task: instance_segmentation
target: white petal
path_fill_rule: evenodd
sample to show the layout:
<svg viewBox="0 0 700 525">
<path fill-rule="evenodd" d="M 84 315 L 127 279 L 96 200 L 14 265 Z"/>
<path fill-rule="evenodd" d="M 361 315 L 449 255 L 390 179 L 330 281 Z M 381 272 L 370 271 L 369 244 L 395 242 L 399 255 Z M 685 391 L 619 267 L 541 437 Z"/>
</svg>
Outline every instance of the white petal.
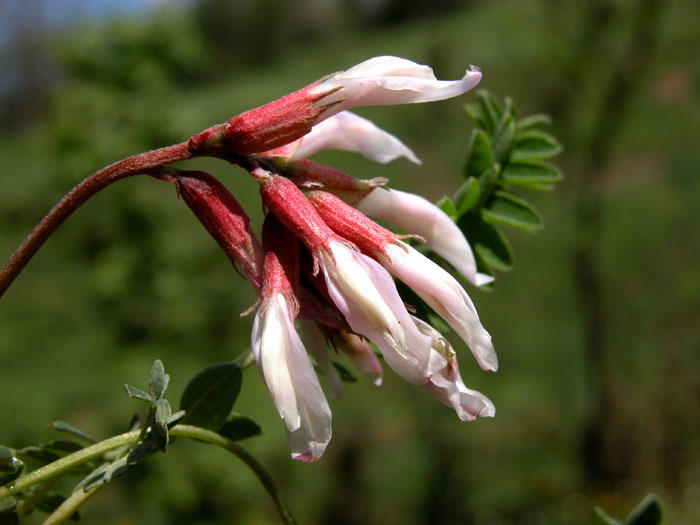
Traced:
<svg viewBox="0 0 700 525">
<path fill-rule="evenodd" d="M 467 344 L 482 369 L 495 371 L 498 367 L 497 357 L 490 336 L 481 323 L 472 301 L 458 282 L 448 273 L 438 265 L 408 245 L 401 243 L 399 245 L 387 244 L 385 254 L 378 255 L 380 262 L 393 274 L 403 281 L 410 287 L 454 329 Z"/>
<path fill-rule="evenodd" d="M 415 384 L 422 384 L 428 376 L 428 367 L 430 340 L 418 331 L 409 316 L 390 275 L 375 261 L 336 242 L 330 242 L 331 255 L 321 251 L 321 265 L 330 297 L 344 316 L 353 330 L 369 339 L 378 346 L 389 366 L 405 379 Z"/>
<path fill-rule="evenodd" d="M 471 247 L 458 226 L 439 208 L 422 197 L 401 191 L 376 188 L 364 198 L 358 206 L 359 210 L 366 214 L 386 221 L 409 233 L 419 235 L 425 239 L 429 248 L 444 258 L 471 282 L 478 286 L 492 282 L 493 277 L 477 272 L 476 263 Z"/>
<path fill-rule="evenodd" d="M 454 81 L 441 81 L 436 79 L 431 68 L 398 57 L 376 57 L 360 64 L 346 71 L 331 77 L 313 88 L 312 93 L 331 92 L 316 104 L 330 106 L 321 114 L 321 119 L 326 118 L 343 110 L 362 105 L 382 105 L 427 102 L 448 99 L 462 94 L 475 86 L 481 80 L 481 73 L 477 67 L 466 71 L 462 79 Z"/>
<path fill-rule="evenodd" d="M 493 417 L 495 413 L 495 407 L 489 399 L 479 392 L 466 387 L 461 377 L 454 351 L 441 334 L 430 325 L 417 318 L 412 318 L 423 334 L 431 334 L 434 342 L 431 352 L 431 369 L 436 370 L 431 376 L 425 386 L 429 392 L 444 404 L 454 409 L 461 420 L 466 421 L 474 420 L 478 417 Z"/>
<path fill-rule="evenodd" d="M 343 387 L 341 379 L 337 369 L 333 365 L 330 359 L 328 346 L 325 338 L 315 321 L 306 320 L 298 322 L 302 328 L 309 353 L 313 356 L 316 361 L 328 380 L 337 399 L 343 395 Z"/>
<path fill-rule="evenodd" d="M 360 153 L 371 160 L 384 164 L 401 157 L 405 157 L 416 164 L 421 163 L 412 150 L 394 136 L 378 127 L 370 121 L 352 113 L 344 111 L 314 126 L 312 130 L 299 141 L 293 154 L 292 158 L 305 158 L 325 149 L 335 149 L 356 152 Z"/>
<path fill-rule="evenodd" d="M 293 458 L 308 461 L 318 459 L 331 438 L 331 412 L 312 366 L 301 341 L 294 327 L 292 314 L 285 298 L 281 295 L 275 294 L 270 298 L 264 311 L 259 310 L 254 321 L 251 342 L 256 361 L 262 377 L 286 426 Z"/>
</svg>

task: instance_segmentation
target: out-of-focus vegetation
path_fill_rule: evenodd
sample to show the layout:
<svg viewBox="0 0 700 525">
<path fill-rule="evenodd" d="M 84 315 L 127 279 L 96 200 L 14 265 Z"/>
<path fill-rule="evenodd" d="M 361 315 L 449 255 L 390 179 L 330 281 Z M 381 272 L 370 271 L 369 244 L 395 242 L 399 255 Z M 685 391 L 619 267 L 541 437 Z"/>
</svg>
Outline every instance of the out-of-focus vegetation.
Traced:
<svg viewBox="0 0 700 525">
<path fill-rule="evenodd" d="M 514 272 L 499 275 L 494 293 L 470 291 L 500 355 L 501 370 L 493 376 L 479 371 L 463 346 L 459 348 L 466 384 L 487 394 L 497 405 L 497 418 L 463 425 L 450 410 L 388 372 L 379 389 L 364 381 L 347 386 L 345 398 L 332 402 L 335 435 L 322 461 L 309 465 L 290 461 L 283 426 L 254 368 L 245 371 L 239 409 L 262 424 L 264 435 L 246 444 L 275 475 L 301 523 L 591 524 L 595 505 L 622 517 L 651 489 L 663 497 L 668 523 L 691 525 L 700 521 L 700 386 L 699 382 L 700 236 L 696 235 L 700 156 L 697 146 L 700 8 L 693 2 L 664 2 L 651 21 L 649 59 L 628 78 L 626 65 L 645 49 L 632 44 L 641 1 L 459 3 L 446 0 L 427 12 L 420 2 L 339 3 L 264 1 L 241 3 L 201 0 L 187 10 L 151 11 L 142 17 L 86 23 L 49 34 L 32 33 L 4 43 L 2 77 L 2 96 L 0 156 L 0 253 L 6 259 L 49 207 L 89 172 L 126 156 L 181 140 L 206 127 L 371 56 L 393 54 L 432 65 L 439 78 L 458 78 L 469 62 L 484 71 L 483 85 L 500 96 L 511 95 L 525 113 L 549 111 L 565 147 L 562 166 L 566 177 L 554 193 L 528 196 L 544 212 L 545 229 L 535 236 L 513 233 L 518 260 Z M 14 447 L 54 439 L 48 423 L 62 418 L 99 437 L 125 429 L 133 410 L 121 385 L 138 382 L 155 358 L 163 360 L 172 377 L 170 390 L 177 396 L 194 373 L 210 363 L 231 359 L 249 346 L 250 319 L 238 317 L 255 300 L 252 292 L 168 185 L 145 177 L 122 181 L 84 206 L 51 239 L 0 301 L 0 442 Z M 275 510 L 251 473 L 219 451 L 184 444 L 112 484 L 83 510 L 85 523 L 276 523 Z M 419 167 L 400 160 L 382 167 L 350 154 L 325 152 L 317 157 L 361 178 L 390 177 L 392 186 L 436 200 L 459 184 L 470 127 L 461 105 L 475 97 L 470 93 L 460 99 L 425 105 L 367 108 L 360 112 L 408 143 L 425 162 Z M 214 160 L 186 163 L 211 172 L 225 182 L 259 225 L 261 214 L 256 184 L 242 172 Z M 600 293 L 587 303 L 581 261 L 591 265 Z M 610 106 L 611 127 L 602 112 L 616 78 L 622 78 L 622 98 Z M 595 221 L 578 213 L 582 191 L 599 206 Z M 598 160 L 600 145 L 590 138 L 594 129 L 602 129 L 608 154 Z M 23 76 L 32 59 L 46 69 Z M 602 353 L 592 358 L 590 342 L 597 339 Z M 576 252 L 583 236 L 588 258 Z M 591 310 L 602 318 L 591 324 Z"/>
</svg>

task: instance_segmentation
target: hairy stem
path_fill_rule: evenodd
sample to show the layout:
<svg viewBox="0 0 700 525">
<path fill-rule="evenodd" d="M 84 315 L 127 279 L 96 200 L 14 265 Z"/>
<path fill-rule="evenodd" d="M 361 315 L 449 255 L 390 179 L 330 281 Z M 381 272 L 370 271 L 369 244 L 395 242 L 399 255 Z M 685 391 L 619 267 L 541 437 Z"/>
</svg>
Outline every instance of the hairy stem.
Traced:
<svg viewBox="0 0 700 525">
<path fill-rule="evenodd" d="M 50 236 L 73 212 L 98 192 L 114 182 L 133 175 L 141 174 L 165 164 L 187 159 L 193 156 L 186 143 L 181 143 L 136 155 L 122 160 L 99 170 L 86 178 L 61 199 L 38 224 L 17 249 L 0 273 L 0 298 L 21 271 Z"/>
<path fill-rule="evenodd" d="M 181 424 L 170 429 L 170 435 L 177 436 L 189 437 L 194 439 L 201 440 L 220 447 L 232 453 L 242 461 L 253 471 L 269 494 L 279 511 L 281 516 L 286 523 L 290 525 L 298 524 L 287 506 L 272 477 L 255 458 L 238 444 L 212 431 L 198 427 L 189 425 Z"/>
<path fill-rule="evenodd" d="M 77 511 L 78 507 L 84 503 L 105 485 L 98 485 L 87 491 L 80 489 L 75 492 L 58 507 L 43 523 L 43 525 L 57 525 L 64 522 L 72 516 Z"/>
<path fill-rule="evenodd" d="M 105 440 L 75 452 L 31 472 L 5 485 L 0 488 L 0 500 L 22 491 L 36 484 L 68 471 L 86 462 L 96 458 L 108 451 L 127 445 L 133 444 L 137 442 L 141 430 L 135 430 Z"/>
<path fill-rule="evenodd" d="M 113 437 L 80 450 L 31 472 L 6 485 L 0 487 L 0 500 L 22 491 L 32 486 L 59 475 L 100 456 L 107 452 L 121 447 L 133 445 L 139 441 L 140 429 Z M 191 425 L 179 424 L 169 430 L 170 436 L 179 436 L 192 438 L 218 446 L 233 454 L 246 464 L 258 478 L 272 499 L 285 523 L 292 525 L 297 523 L 278 489 L 272 477 L 256 459 L 238 444 L 212 431 Z M 70 505 L 75 505 L 64 508 L 67 517 L 73 514 L 76 508 L 91 496 L 80 497 L 74 494 L 61 507 L 71 501 Z M 46 523 L 60 523 L 60 521 L 52 521 Z M 90 496 L 93 491 L 87 491 Z M 80 490 L 76 493 L 85 493 Z"/>
</svg>

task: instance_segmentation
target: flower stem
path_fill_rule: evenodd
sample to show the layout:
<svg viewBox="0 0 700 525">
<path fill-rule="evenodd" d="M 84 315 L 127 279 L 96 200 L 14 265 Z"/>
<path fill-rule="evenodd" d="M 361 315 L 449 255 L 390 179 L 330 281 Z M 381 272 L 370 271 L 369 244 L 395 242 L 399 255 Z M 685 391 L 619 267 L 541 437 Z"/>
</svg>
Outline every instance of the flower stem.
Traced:
<svg viewBox="0 0 700 525">
<path fill-rule="evenodd" d="M 178 435 L 204 441 L 218 446 L 230 452 L 236 456 L 248 466 L 258 478 L 272 499 L 285 522 L 290 525 L 298 524 L 287 506 L 272 477 L 255 458 L 238 444 L 212 431 L 194 426 L 181 424 L 170 429 L 170 434 L 174 436 Z"/>
<path fill-rule="evenodd" d="M 113 437 L 80 450 L 73 453 L 35 470 L 24 476 L 22 476 L 12 482 L 0 487 L 0 500 L 26 489 L 36 484 L 68 471 L 77 466 L 100 456 L 110 450 L 118 448 L 122 446 L 132 444 L 137 442 L 141 430 L 136 430 Z"/>
<path fill-rule="evenodd" d="M 85 492 L 81 487 L 68 498 L 44 521 L 42 525 L 57 525 L 67 520 L 76 512 L 77 508 L 89 499 L 105 485 L 98 485 Z"/>
<path fill-rule="evenodd" d="M 170 163 L 187 159 L 193 156 L 186 142 L 132 156 L 105 167 L 93 173 L 76 186 L 56 204 L 25 239 L 12 256 L 0 273 L 0 298 L 17 276 L 49 237 L 71 214 L 91 197 L 112 183 L 129 176 L 145 173 L 152 169 Z"/>
<path fill-rule="evenodd" d="M 22 491 L 30 487 L 68 471 L 111 450 L 137 443 L 141 433 L 140 429 L 113 437 L 80 450 L 33 471 L 5 485 L 0 488 L 0 500 Z M 233 454 L 246 464 L 258 478 L 272 499 L 285 523 L 289 525 L 298 525 L 276 485 L 272 477 L 256 459 L 238 444 L 210 430 L 190 425 L 178 424 L 169 430 L 170 436 L 179 436 L 192 438 L 218 446 Z M 56 512 L 62 508 L 66 514 L 61 514 L 62 520 L 74 513 L 76 508 L 90 497 L 95 489 L 86 492 L 79 490 L 59 507 Z M 61 521 L 48 521 L 45 523 L 60 523 Z M 86 494 L 83 498 L 75 494 Z"/>
</svg>

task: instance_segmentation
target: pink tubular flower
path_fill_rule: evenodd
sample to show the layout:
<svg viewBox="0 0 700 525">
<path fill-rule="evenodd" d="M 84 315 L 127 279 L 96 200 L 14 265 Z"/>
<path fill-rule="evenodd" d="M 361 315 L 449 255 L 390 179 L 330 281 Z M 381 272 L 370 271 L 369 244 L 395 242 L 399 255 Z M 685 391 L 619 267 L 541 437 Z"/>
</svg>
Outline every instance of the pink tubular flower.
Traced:
<svg viewBox="0 0 700 525">
<path fill-rule="evenodd" d="M 460 81 L 438 81 L 430 68 L 402 58 L 387 56 L 371 58 L 343 72 L 336 73 L 272 102 L 234 117 L 225 123 L 205 130 L 190 139 L 189 145 L 192 150 L 212 144 L 222 143 L 232 152 L 245 155 L 269 151 L 291 143 L 309 133 L 313 126 L 342 111 L 356 106 L 400 104 L 435 101 L 458 96 L 475 86 L 482 76 L 477 67 L 467 71 Z"/>
<path fill-rule="evenodd" d="M 265 253 L 264 276 L 261 305 L 255 317 L 251 339 L 252 349 L 261 375 L 286 426 L 293 460 L 314 461 L 322 455 L 331 437 L 331 412 L 307 353 L 294 327 L 294 321 L 298 307 L 295 295 L 295 283 L 298 276 L 298 242 L 271 214 L 266 220 L 263 227 L 263 238 Z"/>
<path fill-rule="evenodd" d="M 202 224 L 221 247 L 234 265 L 238 264 L 256 288 L 260 289 L 262 282 L 262 247 L 250 227 L 250 219 L 232 194 L 214 177 L 204 172 L 184 172 L 184 176 L 176 176 L 159 175 L 159 178 L 166 179 L 175 183 L 179 194 L 187 205 L 194 213 Z"/>
<path fill-rule="evenodd" d="M 395 190 L 376 188 L 362 199 L 357 208 L 367 215 L 383 220 L 400 228 L 408 233 L 417 235 L 425 239 L 428 247 L 446 260 L 475 285 L 480 286 L 493 281 L 493 277 L 477 272 L 475 258 L 469 243 L 460 229 L 441 209 L 420 196 Z"/>
<path fill-rule="evenodd" d="M 355 244 L 366 254 L 376 258 L 387 270 L 406 283 L 452 327 L 468 345 L 480 366 L 486 370 L 497 370 L 498 362 L 491 338 L 481 324 L 472 301 L 458 282 L 438 265 L 406 244 L 396 239 L 392 233 L 370 220 L 360 212 L 346 204 L 338 198 L 326 192 L 314 191 L 309 194 L 309 198 L 325 222 L 338 234 L 346 238 Z"/>
<path fill-rule="evenodd" d="M 288 179 L 257 170 L 256 175 L 260 181 L 263 200 L 272 213 L 307 246 L 314 259 L 315 274 L 320 269 L 324 278 L 329 296 L 354 331 L 368 338 L 380 348 L 388 364 L 400 375 L 413 384 L 422 384 L 428 376 L 430 339 L 417 330 L 399 296 L 391 276 L 377 263 L 349 246 L 347 241 L 336 234 L 327 226 L 301 191 Z"/>
</svg>

